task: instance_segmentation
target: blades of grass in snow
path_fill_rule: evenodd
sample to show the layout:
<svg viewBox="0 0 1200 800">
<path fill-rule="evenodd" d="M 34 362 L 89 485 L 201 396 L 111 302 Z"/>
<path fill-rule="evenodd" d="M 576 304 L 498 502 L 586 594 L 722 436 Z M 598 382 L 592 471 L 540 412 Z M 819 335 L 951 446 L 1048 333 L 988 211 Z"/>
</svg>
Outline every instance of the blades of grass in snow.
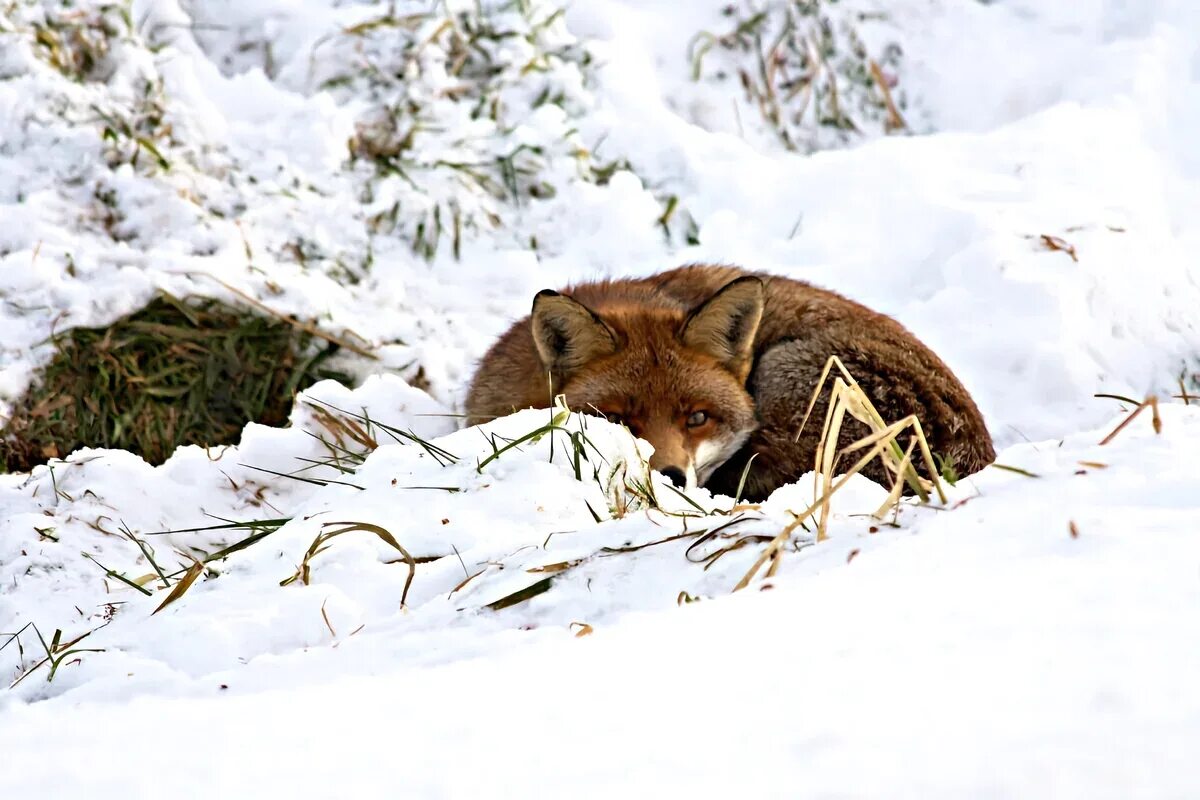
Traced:
<svg viewBox="0 0 1200 800">
<path fill-rule="evenodd" d="M 827 360 L 796 434 L 797 441 L 821 394 L 833 368 L 837 368 L 841 378 L 834 378 L 825 424 L 818 447 L 818 473 L 824 474 L 828 486 L 835 461 L 837 436 L 841 426 L 841 417 L 848 413 L 871 430 L 872 434 L 848 446 L 841 452 L 850 452 L 869 445 L 881 438 L 890 440 L 881 455 L 885 466 L 895 474 L 903 474 L 909 485 L 922 501 L 928 501 L 926 482 L 912 467 L 897 473 L 899 463 L 903 457 L 903 449 L 895 439 L 900 427 L 911 426 L 918 438 L 922 459 L 931 477 L 929 482 L 937 492 L 942 503 L 946 503 L 946 497 L 938 478 L 938 474 L 918 419 L 914 415 L 889 426 L 874 407 L 867 395 L 838 357 L 834 355 Z"/>
<path fill-rule="evenodd" d="M 164 589 L 170 585 L 164 572 L 158 564 L 153 555 L 153 549 L 144 540 L 137 538 L 122 520 L 119 527 L 122 534 L 136 545 L 150 564 L 161 581 Z"/>
<path fill-rule="evenodd" d="M 477 472 L 482 474 L 484 468 L 505 453 L 526 443 L 535 443 L 548 434 L 564 429 L 560 426 L 561 420 L 565 418 L 565 413 L 551 421 L 551 423 L 540 427 L 508 443 L 494 452 L 477 465 Z"/>
<path fill-rule="evenodd" d="M 629 545 L 617 547 L 602 547 L 599 553 L 606 554 L 613 554 L 633 552 L 678 540 L 702 535 L 704 531 L 691 531 L 672 535 L 656 540 L 637 545 Z"/>
<path fill-rule="evenodd" d="M 1022 468 L 1002 464 L 995 462 L 989 466 L 997 469 L 1021 475 L 1030 478 L 1039 478 L 1042 477 L 1038 474 Z"/>
<path fill-rule="evenodd" d="M 870 72 L 882 95 L 887 114 L 885 125 L 888 132 L 907 129 L 907 124 L 896 105 L 892 95 L 888 80 L 877 61 L 870 59 L 868 63 Z"/>
<path fill-rule="evenodd" d="M 194 559 L 192 565 L 188 567 L 184 574 L 177 582 L 171 591 L 158 607 L 150 614 L 153 616 L 182 597 L 202 573 L 204 568 L 204 563 Z"/>
<path fill-rule="evenodd" d="M 75 648 L 76 644 L 108 624 L 107 620 L 101 625 L 86 632 L 67 642 L 62 642 L 62 629 L 57 629 L 48 644 L 36 625 L 30 622 L 14 634 L 7 634 L 11 637 L 0 649 L 1 651 L 16 639 L 20 654 L 24 657 L 24 650 L 19 641 L 19 636 L 25 629 L 32 629 L 37 637 L 46 656 L 26 669 L 9 684 L 8 689 L 16 687 L 43 665 L 50 664 L 51 668 L 47 675 L 47 682 L 52 682 L 58 668 L 68 656 L 86 652 L 103 652 L 102 648 Z"/>
<path fill-rule="evenodd" d="M 81 653 L 87 653 L 104 652 L 103 648 L 76 648 L 64 651 L 52 659 L 50 669 L 47 675 L 47 682 L 52 682 L 59 668 L 69 656 L 75 655 Z"/>
<path fill-rule="evenodd" d="M 1175 399 L 1179 399 L 1183 400 L 1185 406 L 1191 406 L 1191 399 L 1196 399 L 1194 395 L 1189 394 L 1183 378 L 1179 379 L 1180 394 L 1170 396 Z"/>
<path fill-rule="evenodd" d="M 582 558 L 533 567 L 525 569 L 527 573 L 547 573 L 551 574 L 567 570 L 581 563 L 587 559 Z"/>
<path fill-rule="evenodd" d="M 53 464 L 48 464 L 47 467 L 51 480 L 52 490 L 56 500 L 56 504 L 58 499 L 64 499 L 69 502 L 73 502 L 73 498 L 58 488 L 55 470 Z"/>
<path fill-rule="evenodd" d="M 309 431 L 302 431 L 307 435 L 321 443 L 330 452 L 330 458 L 325 461 L 344 474 L 352 473 L 358 469 L 365 461 L 369 451 L 356 451 L 335 442 L 324 436 L 315 434 Z"/>
<path fill-rule="evenodd" d="M 714 528 L 695 532 L 696 540 L 685 551 L 685 559 L 693 563 L 702 563 L 706 560 L 706 556 L 698 559 L 691 557 L 694 550 L 734 526 L 752 518 L 744 514 L 733 518 Z"/>
<path fill-rule="evenodd" d="M 310 584 L 311 562 L 314 557 L 328 548 L 331 541 L 337 537 L 351 532 L 360 531 L 372 533 L 399 552 L 408 566 L 409 570 L 401 595 L 401 607 L 405 606 L 408 592 L 415 575 L 417 562 L 409 552 L 383 527 L 369 523 L 357 522 L 324 522 L 322 526 L 322 530 L 314 540 L 303 557 L 300 565 L 292 576 L 280 582 L 280 586 L 286 586 L 298 580 L 305 585 Z M 328 529 L 336 526 L 343 526 L 334 530 Z"/>
<path fill-rule="evenodd" d="M 487 570 L 481 570 L 472 574 L 468 574 L 464 579 L 453 588 L 447 596 L 447 599 L 462 589 L 474 579 L 485 572 Z"/>
<path fill-rule="evenodd" d="M 315 398 L 309 398 L 309 403 L 317 403 L 353 419 L 373 425 L 387 433 L 399 444 L 415 444 L 421 447 L 441 464 L 444 465 L 458 462 L 457 456 L 409 431 L 403 430 L 376 420 L 372 420 L 365 415 L 351 412 Z"/>
<path fill-rule="evenodd" d="M 297 472 L 318 467 L 329 467 L 343 474 L 355 474 L 356 470 L 341 465 L 337 459 L 314 459 L 298 456 L 293 456 L 296 460 L 306 464 L 307 466 L 300 468 Z"/>
<path fill-rule="evenodd" d="M 530 599 L 549 590 L 553 580 L 553 575 L 486 605 L 486 608 L 496 611 L 507 608 Z"/>
<path fill-rule="evenodd" d="M 461 555 L 456 546 L 452 542 L 451 547 L 453 552 L 460 564 L 463 570 L 465 576 L 469 576 L 470 574 Z"/>
<path fill-rule="evenodd" d="M 337 442 L 331 441 L 324 437 L 306 430 L 303 433 L 316 440 L 331 450 L 341 454 L 343 458 L 355 464 L 355 466 L 361 465 L 369 451 L 359 451 L 353 450 Z"/>
<path fill-rule="evenodd" d="M 291 516 L 282 518 L 241 521 L 228 521 L 220 524 L 198 527 L 149 532 L 142 535 L 149 536 L 222 530 L 247 529 L 264 529 L 267 533 L 272 532 L 292 520 Z"/>
<path fill-rule="evenodd" d="M 37 637 L 44 650 L 49 654 L 50 650 L 36 624 L 32 622 L 28 622 L 15 632 L 0 632 L 0 636 L 5 636 L 9 638 L 0 646 L 0 653 L 14 643 L 17 645 L 19 658 L 24 658 L 24 647 L 21 643 L 20 638 L 21 634 L 28 630 L 32 630 Z"/>
<path fill-rule="evenodd" d="M 320 613 L 323 620 L 333 639 L 337 638 L 336 632 L 331 622 L 326 610 L 326 605 L 329 599 L 327 598 L 321 602 Z"/>
<path fill-rule="evenodd" d="M 306 398 L 305 403 L 313 413 L 317 421 L 339 440 L 346 437 L 357 443 L 367 452 L 372 451 L 378 447 L 378 442 L 371 434 L 369 427 L 365 428 L 358 421 L 366 418 L 329 406 L 340 413 L 342 417 L 336 416 L 323 406 L 329 405 L 314 398 Z"/>
<path fill-rule="evenodd" d="M 596 523 L 599 523 L 603 521 L 599 514 L 595 511 L 589 502 L 585 500 L 585 504 L 590 514 Z"/>
<path fill-rule="evenodd" d="M 1158 408 L 1158 400 L 1156 396 L 1151 396 L 1139 405 L 1110 433 L 1098 444 L 1102 446 L 1107 445 L 1139 415 L 1147 407 L 1151 408 L 1152 418 L 1152 426 L 1155 433 L 1160 435 L 1162 428 L 1162 424 Z"/>
<path fill-rule="evenodd" d="M 241 522 L 233 521 L 211 526 L 147 533 L 146 536 L 225 530 L 250 530 L 251 534 L 216 551 L 205 555 L 199 560 L 205 565 L 217 561 L 252 545 L 274 532 L 292 519 L 290 518 L 254 520 Z M 165 575 L 166 579 L 176 578 L 187 573 L 190 567 L 185 567 Z"/>
<path fill-rule="evenodd" d="M 901 477 L 912 465 L 912 454 L 917 444 L 916 437 L 910 437 L 910 442 L 899 465 L 898 472 L 892 476 L 892 487 L 884 501 L 872 516 L 881 520 L 886 514 L 888 510 L 894 509 L 897 517 L 905 483 Z"/>
<path fill-rule="evenodd" d="M 361 490 L 365 487 L 348 482 L 331 479 L 318 479 L 305 477 L 290 473 L 286 473 L 246 464 L 239 464 L 243 467 L 288 479 L 302 482 L 319 486 L 325 486 L 332 484 L 342 485 Z"/>
<path fill-rule="evenodd" d="M 277 529 L 273 528 L 272 529 L 262 530 L 255 533 L 221 549 L 205 556 L 201 561 L 205 564 L 222 559 L 234 553 L 244 549 L 259 541 L 274 532 Z"/>
<path fill-rule="evenodd" d="M 663 485 L 674 493 L 703 515 L 707 516 L 710 512 L 689 496 L 671 483 L 664 483 Z"/>
<path fill-rule="evenodd" d="M 741 473 L 734 498 L 733 506 L 736 507 L 740 505 L 743 492 L 751 467 L 758 454 L 757 452 L 751 455 Z"/>
<path fill-rule="evenodd" d="M 103 570 L 106 576 L 113 578 L 133 588 L 143 594 L 148 596 L 153 593 L 126 576 L 106 567 L 93 556 L 85 551 L 80 554 L 93 562 Z"/>
<path fill-rule="evenodd" d="M 751 544 L 758 544 L 770 542 L 773 537 L 762 534 L 749 534 L 737 538 L 730 544 L 706 555 L 702 560 L 704 572 L 709 570 L 721 557 Z"/>
<path fill-rule="evenodd" d="M 817 542 L 827 539 L 827 526 L 831 512 L 830 499 L 854 476 L 875 458 L 880 458 L 891 474 L 908 482 L 916 491 L 921 502 L 928 502 L 927 484 L 935 488 L 943 506 L 948 502 L 919 420 L 913 415 L 889 425 L 884 422 L 865 393 L 837 356 L 830 356 L 800 426 L 806 422 L 832 368 L 836 366 L 842 375 L 833 379 L 833 387 L 822 433 L 817 449 L 814 494 L 817 499 L 774 537 L 733 590 L 744 589 L 768 561 L 767 577 L 774 576 L 782 561 L 783 546 L 794 530 L 810 518 L 817 520 Z M 838 450 L 837 444 L 846 413 L 867 425 L 872 433 Z M 917 473 L 911 462 L 911 448 L 907 454 L 898 441 L 899 434 L 908 429 L 912 431 L 915 448 L 919 449 L 923 463 L 930 477 L 928 481 Z M 839 455 L 866 451 L 838 481 L 833 480 Z"/>
<path fill-rule="evenodd" d="M 1126 396 L 1109 393 L 1096 393 L 1092 396 L 1096 398 L 1117 400 L 1128 404 L 1135 407 L 1140 405 L 1139 401 Z"/>
</svg>

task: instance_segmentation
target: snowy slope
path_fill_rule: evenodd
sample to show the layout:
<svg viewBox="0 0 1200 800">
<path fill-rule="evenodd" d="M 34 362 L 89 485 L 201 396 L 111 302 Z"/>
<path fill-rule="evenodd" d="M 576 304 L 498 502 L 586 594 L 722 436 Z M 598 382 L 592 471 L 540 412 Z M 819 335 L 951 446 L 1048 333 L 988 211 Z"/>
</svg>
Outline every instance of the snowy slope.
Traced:
<svg viewBox="0 0 1200 800">
<path fill-rule="evenodd" d="M 543 167 L 554 195 L 512 206 L 439 182 L 430 200 L 346 161 L 347 141 L 392 85 L 327 82 L 363 53 L 328 37 L 379 12 L 362 4 L 145 0 L 102 80 L 71 81 L 46 66 L 27 34 L 42 12 L 35 3 L 0 7 L 0 398 L 10 402 L 26 387 L 54 329 L 112 321 L 161 289 L 230 297 L 219 281 L 372 347 L 379 361 L 349 364 L 368 379 L 360 388 L 314 386 L 283 431 L 250 425 L 237 448 L 185 448 L 157 469 L 128 453 L 85 451 L 27 476 L 0 477 L 0 632 L 23 632 L 0 655 L 11 690 L 0 694 L 0 748 L 21 768 L 5 773 L 5 795 L 150 796 L 169 778 L 177 794 L 340 796 L 356 791 L 419 797 L 651 794 L 806 796 L 1195 796 L 1200 780 L 1188 756 L 1200 745 L 1200 578 L 1199 405 L 1168 401 L 1200 371 L 1200 161 L 1191 138 L 1200 126 L 1200 6 L 1181 0 L 1137 3 L 920 0 L 845 6 L 889 11 L 880 34 L 904 45 L 902 78 L 921 136 L 868 137 L 807 157 L 772 145 L 734 83 L 691 82 L 686 50 L 697 29 L 721 30 L 723 3 L 579 1 L 545 28 L 545 47 L 567 47 L 545 76 L 567 98 L 510 135 L 546 145 Z M 621 428 L 575 416 L 559 424 L 588 438 L 579 480 L 566 432 L 550 433 L 483 464 L 503 442 L 545 426 L 552 412 L 529 411 L 478 429 L 457 430 L 453 416 L 475 360 L 542 287 L 705 260 L 734 262 L 826 285 L 896 316 L 953 366 L 984 410 L 1004 464 L 959 483 L 945 509 L 906 504 L 892 526 L 870 517 L 886 492 L 859 478 L 838 495 L 827 542 L 799 529 L 778 575 L 731 595 L 764 544 L 813 499 L 807 479 L 749 510 L 700 490 L 682 499 L 657 482 L 658 511 L 625 486 L 646 454 Z M 171 571 L 246 536 L 245 529 L 152 534 L 238 520 L 289 518 L 264 539 L 220 561 L 179 600 L 153 615 L 168 591 L 145 596 L 104 572 L 158 581 L 130 531 Z M 367 415 L 429 444 L 386 434 L 354 474 L 307 468 L 325 487 L 274 476 L 328 455 L 320 402 Z M 410 207 L 442 197 L 472 217 L 457 260 L 446 237 L 428 261 L 371 219 L 394 199 Z M 144 85 L 154 85 L 171 129 L 159 133 L 170 170 L 98 133 L 94 109 L 128 109 Z M 417 160 L 508 152 L 515 139 L 491 129 L 419 140 Z M 395 548 L 368 530 L 348 531 L 311 559 L 309 581 L 283 586 L 330 521 L 380 525 L 419 563 L 402 607 L 408 568 Z M 1161 434 L 1142 416 L 1105 446 L 1098 445 L 1131 408 L 1093 393 L 1164 397 Z M 655 224 L 669 194 L 695 222 L 698 245 Z M 80 651 L 39 667 L 55 629 Z M 498 611 L 487 606 L 548 579 L 547 591 Z M 619 159 L 632 167 L 598 183 L 590 169 Z M 434 101 L 431 113 L 452 123 L 462 109 Z M 570 59 L 581 41 L 593 55 L 586 68 Z M 420 369 L 433 397 L 405 385 Z M 1069 242 L 1076 255 L 1047 247 L 1043 235 Z M 506 87 L 512 109 L 531 101 Z"/>
<path fill-rule="evenodd" d="M 726 557 L 709 577 L 684 558 L 685 541 L 598 561 L 545 594 L 498 614 L 454 613 L 443 592 L 460 578 L 450 568 L 419 576 L 409 610 L 397 611 L 398 579 L 388 580 L 373 548 L 340 547 L 308 587 L 280 591 L 273 580 L 289 571 L 304 539 L 279 532 L 282 549 L 244 560 L 151 620 L 152 602 L 137 602 L 92 642 L 111 648 L 61 672 L 67 694 L 35 705 L 6 704 L 0 744 L 21 768 L 5 780 L 15 790 L 149 796 L 165 776 L 189 775 L 175 791 L 188 797 L 251 793 L 322 797 L 361 792 L 450 797 L 645 794 L 938 797 L 987 796 L 1187 797 L 1198 789 L 1192 756 L 1200 723 L 1200 631 L 1193 612 L 1200 600 L 1195 522 L 1200 483 L 1194 472 L 1161 473 L 1161 464 L 1184 462 L 1200 441 L 1200 411 L 1171 407 L 1160 436 L 1138 425 L 1104 448 L 1096 431 L 1040 446 L 1018 445 L 1003 455 L 1039 479 L 990 469 L 961 491 L 954 511 L 907 510 L 899 528 L 870 533 L 871 519 L 841 518 L 828 541 L 792 556 L 770 587 L 674 608 L 677 590 L 717 592 L 746 566 L 740 552 Z M 468 561 L 521 540 L 512 523 L 523 516 L 528 554 L 508 565 L 553 563 L 594 547 L 665 534 L 645 519 L 603 524 L 538 547 L 543 530 L 568 523 L 578 485 L 565 468 L 531 455 L 497 482 L 542 489 L 505 496 L 506 516 L 489 506 L 482 487 L 406 514 L 405 537 L 441 513 L 469 528 L 451 533 Z M 366 472 L 407 477 L 403 454 L 379 452 Z M 387 512 L 363 508 L 365 494 L 342 499 L 370 517 Z M 482 510 L 493 520 L 486 537 L 471 515 Z M 591 623 L 592 635 L 574 638 L 567 624 Z"/>
</svg>

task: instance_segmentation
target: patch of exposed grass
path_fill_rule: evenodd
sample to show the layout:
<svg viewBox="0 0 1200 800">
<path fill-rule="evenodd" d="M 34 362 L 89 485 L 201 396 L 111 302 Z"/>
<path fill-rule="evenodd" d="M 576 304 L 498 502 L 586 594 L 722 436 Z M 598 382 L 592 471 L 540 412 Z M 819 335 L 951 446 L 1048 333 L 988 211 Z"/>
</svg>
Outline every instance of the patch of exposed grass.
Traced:
<svg viewBox="0 0 1200 800">
<path fill-rule="evenodd" d="M 248 421 L 277 426 L 285 424 L 295 393 L 326 377 L 350 380 L 321 366 L 337 346 L 319 346 L 309 333 L 290 324 L 212 300 L 184 301 L 163 294 L 143 309 L 104 328 L 76 328 L 55 336 L 58 351 L 6 424 L 0 446 L 5 470 L 21 472 L 85 446 L 130 449 L 152 463 L 161 463 L 181 444 L 217 445 L 235 442 Z"/>
</svg>

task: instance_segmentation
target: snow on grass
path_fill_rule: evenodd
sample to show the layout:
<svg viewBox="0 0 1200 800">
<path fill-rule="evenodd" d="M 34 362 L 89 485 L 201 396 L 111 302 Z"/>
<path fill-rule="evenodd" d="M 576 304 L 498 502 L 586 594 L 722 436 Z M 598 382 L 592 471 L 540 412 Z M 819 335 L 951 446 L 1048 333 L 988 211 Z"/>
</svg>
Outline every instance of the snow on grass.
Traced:
<svg viewBox="0 0 1200 800">
<path fill-rule="evenodd" d="M 228 568 L 152 618 L 153 600 L 135 600 L 88 644 L 107 648 L 60 672 L 72 710 L 54 700 L 26 707 L 9 701 L 0 735 L 12 757 L 30 758 L 40 730 L 54 729 L 57 772 L 17 771 L 14 788 L 93 789 L 119 784 L 137 797 L 199 749 L 220 766 L 194 775 L 183 793 L 200 797 L 238 785 L 317 797 L 333 786 L 378 787 L 391 752 L 412 763 L 404 786 L 418 796 L 570 791 L 600 797 L 620 786 L 714 795 L 738 788 L 768 794 L 945 796 L 1061 792 L 1118 797 L 1136 789 L 1173 797 L 1195 783 L 1184 749 L 1199 724 L 1195 675 L 1200 639 L 1182 615 L 1200 600 L 1195 574 L 1200 545 L 1190 527 L 1200 486 L 1194 470 L 1161 474 L 1161 465 L 1185 460 L 1200 442 L 1200 411 L 1172 405 L 1163 409 L 1163 434 L 1136 423 L 1104 447 L 1101 430 L 1005 451 L 1001 459 L 1039 477 L 991 468 L 959 486 L 952 510 L 904 508 L 898 529 L 839 513 L 828 541 L 793 554 L 769 587 L 675 608 L 679 592 L 722 594 L 753 550 L 731 552 L 707 571 L 686 557 L 694 537 L 612 555 L 598 549 L 662 538 L 675 526 L 641 516 L 591 526 L 581 501 L 600 497 L 542 442 L 482 476 L 470 463 L 447 468 L 424 465 L 411 447 L 380 447 L 357 477 L 368 489 L 322 488 L 304 507 L 306 514 L 374 519 L 420 554 L 456 543 L 469 570 L 486 557 L 491 576 L 513 571 L 511 583 L 475 580 L 484 591 L 453 590 L 463 574 L 455 556 L 424 565 L 406 611 L 397 605 L 403 570 L 371 536 L 339 543 L 317 567 L 311 585 L 278 587 L 317 528 L 315 520 L 282 528 L 269 541 L 230 558 Z M 142 738 L 139 770 L 120 757 L 92 758 L 95 725 L 120 738 L 157 719 L 188 720 L 171 736 Z M 540 574 L 527 572 L 592 552 L 590 561 L 562 575 L 547 592 L 498 613 L 479 605 Z M 464 487 L 404 504 L 392 482 L 436 477 Z M 588 428 L 608 453 L 623 452 L 618 429 L 594 419 Z M 544 422 L 544 412 L 527 412 L 497 425 L 510 434 Z M 437 441 L 466 454 L 481 437 L 469 429 Z M 861 480 L 849 508 L 877 503 L 881 489 Z M 760 515 L 778 525 L 783 496 L 764 506 Z"/>
<path fill-rule="evenodd" d="M 237 448 L 183 448 L 157 469 L 126 452 L 84 451 L 23 476 L 0 477 L 0 631 L 21 632 L 0 654 L 12 690 L 0 697 L 0 748 L 25 767 L 6 779 L 13 790 L 146 795 L 186 772 L 185 794 L 265 792 L 310 796 L 403 784 L 410 796 L 608 794 L 637 785 L 660 793 L 917 796 L 1196 794 L 1188 755 L 1200 739 L 1197 629 L 1186 616 L 1197 604 L 1200 406 L 1166 398 L 1198 390 L 1200 165 L 1191 137 L 1200 120 L 1200 12 L 1189 3 L 1089 4 L 904 0 L 870 21 L 903 49 L 896 73 L 913 110 L 909 131 L 806 157 L 787 152 L 734 82 L 693 81 L 687 46 L 699 30 L 724 31 L 723 3 L 577 2 L 536 33 L 483 44 L 506 112 L 465 125 L 453 81 L 456 34 L 423 17 L 386 48 L 383 28 L 402 26 L 406 5 L 145 0 L 124 16 L 100 4 L 0 3 L 0 391 L 10 403 L 30 383 L 52 330 L 110 322 L 163 289 L 236 300 L 235 289 L 371 350 L 377 358 L 339 364 L 371 378 L 354 390 L 322 382 L 297 403 L 289 429 L 249 426 Z M 813 499 L 809 477 L 750 510 L 698 490 L 685 498 L 640 471 L 645 449 L 605 421 L 568 415 L 534 441 L 556 412 L 535 410 L 462 431 L 453 416 L 474 362 L 540 289 L 598 276 L 649 273 L 689 260 L 730 261 L 814 281 L 894 315 L 945 358 L 976 397 L 1000 446 L 999 465 L 957 484 L 946 507 L 904 504 L 893 524 L 870 517 L 887 492 L 858 478 L 837 495 L 827 541 L 798 528 L 778 575 L 729 596 L 764 545 Z M 414 253 L 415 226 L 438 206 L 474 215 L 475 223 Z M 1092 394 L 1163 397 L 1160 435 L 1143 414 L 1105 446 L 1098 444 L 1133 407 Z M 526 142 L 552 193 L 524 174 L 514 198 L 499 160 Z M 483 160 L 498 193 L 436 166 L 448 152 Z M 514 29 L 551 19 L 551 3 L 517 3 L 497 10 Z M 97 729 L 139 745 L 138 764 L 96 746 Z M 210 561 L 182 596 L 159 609 L 196 559 Z M 378 160 L 421 172 L 426 200 Z M 79 57 L 99 25 L 112 27 L 107 50 Z M 414 53 L 429 69 L 415 84 L 395 79 Z M 535 93 L 514 65 L 544 56 Z M 406 98 L 423 127 L 405 144 Z M 219 752 L 210 771 L 194 771 L 198 752 Z M 363 150 L 378 129 L 400 137 Z M 432 12 L 461 21 L 459 3 Z M 396 377 L 428 383 L 432 398 Z"/>
</svg>

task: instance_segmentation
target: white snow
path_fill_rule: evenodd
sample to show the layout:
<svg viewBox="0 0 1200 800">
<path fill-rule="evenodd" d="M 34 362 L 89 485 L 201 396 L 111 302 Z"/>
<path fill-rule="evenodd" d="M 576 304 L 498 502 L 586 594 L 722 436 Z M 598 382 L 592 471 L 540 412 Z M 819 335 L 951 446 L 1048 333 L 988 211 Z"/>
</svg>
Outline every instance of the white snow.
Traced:
<svg viewBox="0 0 1200 800">
<path fill-rule="evenodd" d="M 29 30 L 57 6 L 20 2 L 0 9 L 0 402 L 13 403 L 51 353 L 46 337 L 63 327 L 109 323 L 163 290 L 231 298 L 219 281 L 375 349 L 379 361 L 346 361 L 364 380 L 353 390 L 327 381 L 310 389 L 283 430 L 250 424 L 235 448 L 183 448 L 158 468 L 127 452 L 85 450 L 26 475 L 0 476 L 0 632 L 19 633 L 0 654 L 0 727 L 4 796 L 285 796 L 410 796 L 1196 797 L 1200 783 L 1192 755 L 1200 745 L 1200 405 L 1171 399 L 1200 372 L 1200 155 L 1200 5 L 1184 0 L 1066 3 L 958 0 L 853 1 L 850 11 L 886 10 L 885 35 L 904 46 L 900 77 L 921 135 L 867 136 L 807 157 L 776 146 L 734 81 L 692 83 L 686 48 L 695 31 L 727 27 L 720 2 L 578 1 L 538 33 L 540 47 L 561 48 L 531 90 L 520 82 L 528 41 L 499 44 L 501 121 L 465 122 L 434 30 L 420 82 L 328 80 L 376 57 L 376 41 L 337 41 L 337 29 L 375 19 L 385 4 L 139 1 L 95 79 L 72 81 L 47 64 Z M 683 499 L 651 476 L 664 510 L 647 510 L 623 483 L 643 479 L 645 447 L 603 420 L 536 410 L 461 431 L 455 417 L 475 360 L 542 288 L 711 259 L 808 279 L 894 315 L 942 356 L 974 394 L 998 443 L 999 465 L 958 483 L 945 507 L 905 502 L 894 525 L 870 517 L 887 492 L 859 477 L 837 495 L 827 541 L 799 529 L 777 575 L 730 592 L 771 538 L 813 499 L 808 477 L 749 511 L 699 489 Z M 428 104 L 435 127 L 413 140 L 424 193 L 349 158 L 347 141 L 402 93 Z M 513 205 L 438 169 L 437 160 L 488 161 L 523 143 L 544 147 L 535 165 L 554 195 Z M 419 437 L 372 428 L 380 445 L 352 474 L 309 465 L 299 476 L 344 482 L 322 486 L 281 477 L 326 456 L 323 402 Z M 129 530 L 172 572 L 249 535 L 245 529 L 155 533 L 283 517 L 291 521 L 224 560 L 156 615 L 167 594 Z M 127 137 L 102 138 L 99 117 L 160 102 L 168 128 L 159 141 L 168 171 Z M 465 214 L 459 258 L 444 235 L 427 262 L 406 242 L 420 210 L 440 203 Z M 402 608 L 408 567 L 398 551 L 369 530 L 346 531 L 311 558 L 309 582 L 291 581 L 316 537 L 351 523 L 378 525 L 419 562 Z M 1102 447 L 1132 407 L 1094 394 L 1162 397 L 1160 434 L 1146 412 Z M 487 606 L 548 578 L 547 591 L 497 611 Z M 76 652 L 39 667 L 55 629 Z M 490 456 L 553 419 L 564 429 Z M 656 223 L 669 194 L 680 197 L 669 235 Z M 620 159 L 632 166 L 597 184 L 590 170 Z M 542 85 L 562 93 L 563 103 L 531 109 Z M 578 479 L 569 433 L 587 437 Z M 104 573 L 147 579 L 148 597 Z M 1069 242 L 1078 257 L 1045 246 L 1043 235 Z M 690 216 L 700 243 L 688 245 L 681 231 Z M 395 227 L 376 217 L 399 203 Z M 420 369 L 431 394 L 408 386 Z M 543 21 L 557 6 L 531 2 Z"/>
</svg>

